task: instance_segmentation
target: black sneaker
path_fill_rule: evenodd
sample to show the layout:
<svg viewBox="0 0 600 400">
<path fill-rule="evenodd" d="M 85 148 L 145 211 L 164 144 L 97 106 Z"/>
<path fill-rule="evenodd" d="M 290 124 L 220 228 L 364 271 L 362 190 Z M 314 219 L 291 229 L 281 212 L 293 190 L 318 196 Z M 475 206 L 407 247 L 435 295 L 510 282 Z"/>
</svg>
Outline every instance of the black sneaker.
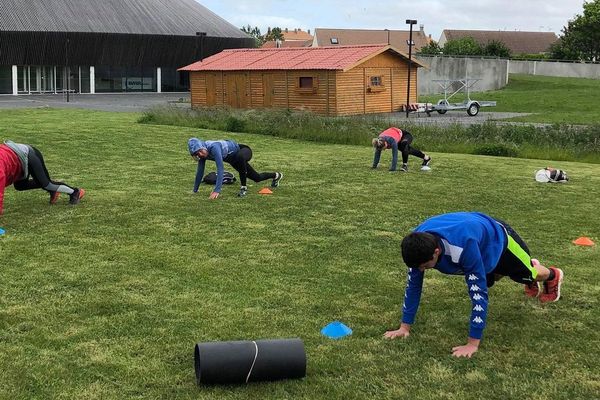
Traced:
<svg viewBox="0 0 600 400">
<path fill-rule="evenodd" d="M 240 192 L 238 193 L 238 197 L 245 197 L 247 193 L 247 187 L 245 186 L 241 186 L 240 188 Z"/>
<path fill-rule="evenodd" d="M 83 189 L 75 189 L 75 191 L 70 195 L 70 199 L 69 202 L 71 205 L 75 205 L 79 203 L 82 198 L 83 198 L 85 194 L 85 190 Z"/>
<path fill-rule="evenodd" d="M 408 172 L 408 168 L 407 164 L 402 164 L 402 165 L 400 169 L 401 172 Z"/>
<path fill-rule="evenodd" d="M 429 156 L 428 156 L 423 160 L 422 165 L 423 166 L 429 166 L 429 165 L 431 161 L 431 157 Z"/>
<path fill-rule="evenodd" d="M 271 183 L 271 187 L 278 187 L 281 179 L 283 178 L 283 173 L 277 172 L 275 174 L 275 179 L 274 177 Z"/>
</svg>

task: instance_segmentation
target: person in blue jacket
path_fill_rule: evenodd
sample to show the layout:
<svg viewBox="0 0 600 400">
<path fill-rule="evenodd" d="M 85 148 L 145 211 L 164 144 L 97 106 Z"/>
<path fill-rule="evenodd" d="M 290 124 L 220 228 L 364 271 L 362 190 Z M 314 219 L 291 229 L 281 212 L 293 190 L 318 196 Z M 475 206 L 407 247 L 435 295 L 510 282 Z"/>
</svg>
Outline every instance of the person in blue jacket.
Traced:
<svg viewBox="0 0 600 400">
<path fill-rule="evenodd" d="M 471 357 L 478 349 L 486 323 L 488 303 L 488 288 L 504 276 L 525 285 L 525 295 L 539 298 L 541 302 L 553 302 L 559 299 L 564 273 L 556 267 L 545 268 L 538 260 L 530 258 L 530 253 L 526 244 L 508 224 L 484 214 L 475 212 L 457 212 L 435 216 L 425 221 L 403 239 L 401 246 L 403 259 L 408 267 L 408 277 L 403 306 L 401 324 L 399 329 L 386 332 L 384 336 L 390 339 L 398 337 L 408 337 L 419 306 L 425 271 L 429 269 L 435 269 L 445 274 L 464 275 L 472 305 L 469 334 L 467 344 L 452 348 L 453 355 L 457 357 Z"/>
<path fill-rule="evenodd" d="M 197 138 L 190 138 L 188 141 L 188 149 L 190 154 L 198 163 L 193 192 L 197 193 L 204 176 L 205 164 L 206 160 L 210 160 L 215 161 L 217 168 L 217 177 L 215 186 L 208 199 L 216 199 L 219 197 L 222 187 L 224 171 L 223 161 L 229 163 L 239 174 L 241 187 L 238 196 L 242 197 L 247 194 L 247 177 L 256 182 L 272 179 L 271 186 L 278 187 L 283 174 L 279 172 L 267 173 L 257 173 L 249 163 L 252 157 L 252 151 L 249 146 L 239 144 L 232 140 L 203 141 Z"/>
</svg>

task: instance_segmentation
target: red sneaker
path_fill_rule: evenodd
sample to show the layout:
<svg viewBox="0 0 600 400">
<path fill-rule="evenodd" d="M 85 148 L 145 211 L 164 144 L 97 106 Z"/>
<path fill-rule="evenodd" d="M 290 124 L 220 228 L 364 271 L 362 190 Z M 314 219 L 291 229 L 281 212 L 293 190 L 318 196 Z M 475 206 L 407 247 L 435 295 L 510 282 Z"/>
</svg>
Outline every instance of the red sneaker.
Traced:
<svg viewBox="0 0 600 400">
<path fill-rule="evenodd" d="M 60 192 L 59 192 L 53 191 L 55 192 L 50 192 L 50 199 L 49 203 L 52 205 L 56 204 L 57 201 L 60 195 Z"/>
<path fill-rule="evenodd" d="M 528 284 L 524 285 L 525 296 L 535 298 L 539 296 L 541 292 L 541 290 L 539 282 L 535 281 Z"/>
<path fill-rule="evenodd" d="M 553 267 L 548 268 L 553 270 L 555 274 L 554 279 L 543 282 L 543 290 L 540 296 L 540 302 L 544 303 L 549 302 L 555 302 L 559 300 L 560 296 L 560 291 L 564 275 L 563 270 Z"/>
</svg>

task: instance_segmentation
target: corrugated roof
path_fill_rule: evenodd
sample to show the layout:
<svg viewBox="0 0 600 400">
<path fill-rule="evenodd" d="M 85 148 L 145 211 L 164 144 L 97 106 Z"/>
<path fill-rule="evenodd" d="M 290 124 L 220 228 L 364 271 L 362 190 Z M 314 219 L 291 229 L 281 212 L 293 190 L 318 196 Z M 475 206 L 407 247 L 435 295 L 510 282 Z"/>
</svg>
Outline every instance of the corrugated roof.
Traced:
<svg viewBox="0 0 600 400">
<path fill-rule="evenodd" d="M 206 32 L 207 36 L 239 38 L 247 37 L 243 32 L 200 4 L 193 0 L 0 0 L 0 31 L 37 31 L 140 34 L 195 36 L 197 32 Z"/>
<path fill-rule="evenodd" d="M 494 41 L 498 41 L 502 42 L 510 49 L 512 54 L 537 54 L 547 52 L 552 44 L 559 39 L 554 32 L 532 32 L 510 31 L 493 31 L 471 30 L 444 30 L 442 33 L 442 38 L 444 35 L 447 41 L 461 39 L 467 37 L 471 37 L 481 45 L 485 46 L 489 42 Z"/>
<path fill-rule="evenodd" d="M 389 44 L 402 51 L 408 52 L 408 47 L 407 42 L 410 36 L 410 31 L 398 30 L 388 30 L 344 29 L 331 29 L 317 28 L 315 30 L 316 46 L 333 46 L 332 39 L 337 39 L 339 45 L 358 45 L 378 43 L 388 43 L 388 31 L 389 33 Z M 413 52 L 417 51 L 422 47 L 427 45 L 431 40 L 422 30 L 413 30 L 413 41 L 414 43 Z"/>
<path fill-rule="evenodd" d="M 247 70 L 347 70 L 366 60 L 386 51 L 390 51 L 404 59 L 408 59 L 407 55 L 386 44 L 373 45 L 325 47 L 289 48 L 279 48 L 241 49 L 225 50 L 202 61 L 187 66 L 180 69 L 187 71 L 222 71 Z M 418 66 L 425 66 L 414 59 L 411 61 Z"/>
</svg>

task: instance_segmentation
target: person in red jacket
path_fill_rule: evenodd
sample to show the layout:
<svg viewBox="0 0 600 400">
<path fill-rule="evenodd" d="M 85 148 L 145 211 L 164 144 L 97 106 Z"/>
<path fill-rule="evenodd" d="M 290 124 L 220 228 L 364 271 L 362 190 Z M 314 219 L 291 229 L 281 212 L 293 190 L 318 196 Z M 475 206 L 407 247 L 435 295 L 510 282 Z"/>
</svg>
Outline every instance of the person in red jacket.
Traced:
<svg viewBox="0 0 600 400">
<path fill-rule="evenodd" d="M 389 171 L 395 171 L 397 166 L 398 153 L 398 149 L 400 149 L 402 156 L 402 163 L 401 172 L 408 172 L 408 158 L 409 154 L 423 159 L 422 166 L 428 168 L 432 158 L 415 148 L 411 147 L 413 136 L 407 131 L 395 127 L 391 127 L 380 133 L 378 137 L 372 140 L 372 144 L 375 149 L 373 168 L 377 168 L 380 159 L 381 153 L 384 149 L 392 149 L 392 163 Z"/>
<path fill-rule="evenodd" d="M 0 145 L 0 214 L 3 214 L 4 189 L 13 184 L 17 191 L 21 191 L 41 188 L 50 193 L 50 204 L 55 204 L 59 197 L 60 193 L 68 194 L 70 204 L 78 204 L 83 197 L 85 193 L 84 189 L 72 187 L 64 183 L 51 180 L 45 165 L 42 154 L 33 146 L 6 141 L 4 144 Z"/>
</svg>

